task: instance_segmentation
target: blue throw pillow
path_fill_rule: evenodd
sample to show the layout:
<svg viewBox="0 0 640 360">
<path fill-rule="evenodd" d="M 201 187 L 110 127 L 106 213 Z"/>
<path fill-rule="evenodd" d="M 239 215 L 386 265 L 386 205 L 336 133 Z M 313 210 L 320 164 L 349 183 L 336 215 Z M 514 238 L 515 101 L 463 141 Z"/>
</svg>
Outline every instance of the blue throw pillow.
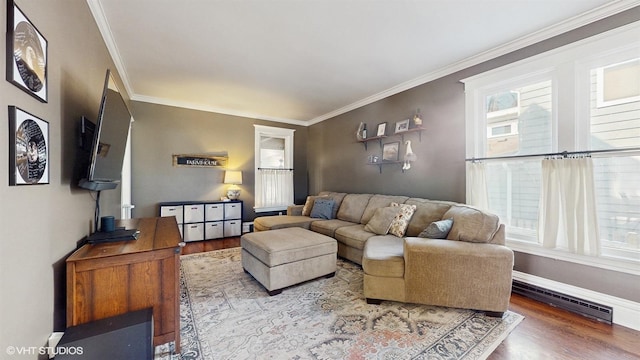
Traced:
<svg viewBox="0 0 640 360">
<path fill-rule="evenodd" d="M 423 238 L 438 239 L 446 239 L 448 234 L 452 227 L 453 223 L 453 219 L 447 219 L 433 222 L 417 236 Z"/>
<path fill-rule="evenodd" d="M 335 203 L 334 199 L 325 199 L 317 198 L 314 203 L 310 216 L 312 218 L 328 219 L 332 219 L 333 208 Z"/>
</svg>

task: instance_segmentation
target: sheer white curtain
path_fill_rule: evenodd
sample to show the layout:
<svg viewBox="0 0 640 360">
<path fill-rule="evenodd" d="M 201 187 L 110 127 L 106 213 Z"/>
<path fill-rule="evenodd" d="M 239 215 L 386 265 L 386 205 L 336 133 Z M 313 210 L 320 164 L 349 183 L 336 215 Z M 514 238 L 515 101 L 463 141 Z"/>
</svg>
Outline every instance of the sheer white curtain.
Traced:
<svg viewBox="0 0 640 360">
<path fill-rule="evenodd" d="M 277 207 L 285 207 L 293 204 L 294 195 L 293 192 L 293 171 L 289 169 L 258 169 L 261 183 L 260 188 L 256 195 L 256 207 L 262 208 Z"/>
<path fill-rule="evenodd" d="M 472 205 L 478 208 L 487 210 L 489 206 L 488 201 L 488 192 L 487 188 L 485 164 L 481 162 L 477 162 L 473 162 L 467 163 L 467 172 L 469 175 L 469 180 L 467 183 L 467 202 Z"/>
<path fill-rule="evenodd" d="M 542 160 L 542 186 L 541 193 L 538 235 L 544 247 L 551 248 L 565 248 L 574 253 L 595 256 L 599 255 L 599 237 L 595 199 L 595 191 L 592 159 L 588 157 L 577 158 L 547 159 Z"/>
</svg>

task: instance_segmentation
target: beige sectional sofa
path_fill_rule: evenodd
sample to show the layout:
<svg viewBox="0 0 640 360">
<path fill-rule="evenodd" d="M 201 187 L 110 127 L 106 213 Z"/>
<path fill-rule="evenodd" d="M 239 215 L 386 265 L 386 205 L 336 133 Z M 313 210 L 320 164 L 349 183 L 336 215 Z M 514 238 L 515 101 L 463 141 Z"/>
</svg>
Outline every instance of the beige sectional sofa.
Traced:
<svg viewBox="0 0 640 360">
<path fill-rule="evenodd" d="M 481 310 L 498 317 L 508 308 L 511 290 L 513 259 L 513 252 L 505 246 L 504 225 L 500 224 L 497 216 L 463 204 L 409 197 L 374 194 L 352 194 L 332 192 L 322 192 L 315 196 L 310 196 L 305 205 L 290 206 L 286 216 L 259 217 L 254 220 L 254 230 L 263 231 L 291 227 L 300 227 L 335 238 L 339 244 L 337 255 L 364 266 L 364 295 L 370 303 L 388 300 Z M 394 228 L 396 235 L 384 233 L 385 213 L 394 214 L 393 206 L 413 209 L 413 213 L 406 217 L 404 231 L 400 233 Z M 316 199 L 329 200 L 334 204 L 333 214 L 327 219 L 310 217 Z M 442 219 L 453 219 L 450 229 L 443 239 L 424 238 L 425 229 L 442 224 Z"/>
</svg>

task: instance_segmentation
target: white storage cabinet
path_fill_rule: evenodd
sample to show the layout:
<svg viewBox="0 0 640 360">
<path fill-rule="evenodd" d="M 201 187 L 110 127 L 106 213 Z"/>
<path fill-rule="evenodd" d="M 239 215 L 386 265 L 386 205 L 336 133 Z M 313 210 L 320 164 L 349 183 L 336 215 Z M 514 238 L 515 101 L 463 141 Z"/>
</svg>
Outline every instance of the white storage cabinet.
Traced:
<svg viewBox="0 0 640 360">
<path fill-rule="evenodd" d="M 241 236 L 242 232 L 242 212 L 243 202 L 239 201 L 217 201 L 195 202 L 170 202 L 160 203 L 160 216 L 175 216 L 179 226 L 184 242 L 217 239 L 227 237 Z"/>
</svg>

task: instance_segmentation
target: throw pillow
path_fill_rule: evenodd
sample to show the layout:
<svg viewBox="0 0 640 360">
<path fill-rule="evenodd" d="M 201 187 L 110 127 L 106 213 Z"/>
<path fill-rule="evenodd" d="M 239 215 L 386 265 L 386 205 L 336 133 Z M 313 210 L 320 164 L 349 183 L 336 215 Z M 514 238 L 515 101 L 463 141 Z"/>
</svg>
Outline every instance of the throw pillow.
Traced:
<svg viewBox="0 0 640 360">
<path fill-rule="evenodd" d="M 310 216 L 314 203 L 317 198 L 329 198 L 326 196 L 308 196 L 302 210 L 302 216 Z"/>
<path fill-rule="evenodd" d="M 446 239 L 448 234 L 453 226 L 453 219 L 446 219 L 442 220 L 433 222 L 417 236 L 423 238 L 438 239 Z"/>
<path fill-rule="evenodd" d="M 389 231 L 392 234 L 398 237 L 403 237 L 406 232 L 409 222 L 415 211 L 417 207 L 416 205 L 411 205 L 401 204 L 395 203 L 391 203 L 391 206 L 400 208 L 399 213 L 395 217 L 391 224 Z"/>
<path fill-rule="evenodd" d="M 389 231 L 392 222 L 399 213 L 401 208 L 397 207 L 383 207 L 375 210 L 374 214 L 364 228 L 367 231 L 380 235 L 386 235 Z"/>
<path fill-rule="evenodd" d="M 313 209 L 312 207 L 310 217 L 313 218 L 328 219 L 332 219 L 332 212 L 335 201 L 331 199 L 323 199 L 319 198 L 314 201 Z"/>
</svg>

